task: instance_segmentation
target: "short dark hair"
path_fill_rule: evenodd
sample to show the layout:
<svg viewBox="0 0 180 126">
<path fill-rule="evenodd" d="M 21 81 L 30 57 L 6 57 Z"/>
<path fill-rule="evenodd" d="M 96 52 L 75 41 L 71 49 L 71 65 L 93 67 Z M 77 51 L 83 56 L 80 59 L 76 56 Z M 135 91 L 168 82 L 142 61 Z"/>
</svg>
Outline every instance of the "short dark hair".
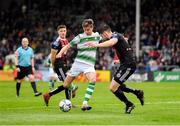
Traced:
<svg viewBox="0 0 180 126">
<path fill-rule="evenodd" d="M 111 30 L 110 26 L 104 23 L 100 25 L 98 29 L 99 33 L 101 33 L 101 34 L 105 31 L 111 31 Z"/>
<path fill-rule="evenodd" d="M 57 31 L 62 28 L 66 28 L 66 25 L 58 25 L 57 30 Z"/>
<path fill-rule="evenodd" d="M 91 19 L 85 19 L 82 23 L 82 27 L 94 26 L 92 25 L 94 25 L 94 21 Z"/>
</svg>

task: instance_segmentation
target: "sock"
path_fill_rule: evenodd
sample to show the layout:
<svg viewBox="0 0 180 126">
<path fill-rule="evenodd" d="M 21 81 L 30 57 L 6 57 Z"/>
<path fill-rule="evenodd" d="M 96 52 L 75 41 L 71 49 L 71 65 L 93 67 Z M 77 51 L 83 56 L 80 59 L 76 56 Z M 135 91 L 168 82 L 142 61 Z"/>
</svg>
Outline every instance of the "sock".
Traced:
<svg viewBox="0 0 180 126">
<path fill-rule="evenodd" d="M 92 95 L 93 91 L 94 91 L 95 83 L 89 83 L 89 84 L 86 90 L 85 97 L 83 103 L 83 104 L 87 104 Z"/>
<path fill-rule="evenodd" d="M 73 89 L 75 85 L 72 83 L 71 83 L 68 89 L 70 90 L 74 90 Z"/>
<path fill-rule="evenodd" d="M 16 95 L 19 96 L 19 94 L 21 83 L 18 83 L 17 81 L 16 86 Z"/>
<path fill-rule="evenodd" d="M 50 92 L 49 95 L 51 96 L 56 94 L 66 89 L 63 87 L 63 85 L 62 85 L 60 86 L 59 86 L 55 89 Z"/>
<path fill-rule="evenodd" d="M 120 86 L 121 90 L 127 93 L 131 93 L 135 94 L 136 92 L 136 90 L 128 87 L 124 84 L 121 84 Z"/>
<path fill-rule="evenodd" d="M 35 82 L 31 82 L 31 85 L 33 89 L 34 93 L 37 93 L 36 84 Z"/>
<path fill-rule="evenodd" d="M 72 83 L 71 83 L 68 89 L 69 91 L 73 91 L 76 87 L 77 89 L 77 85 L 76 85 Z"/>
<path fill-rule="evenodd" d="M 129 102 L 127 98 L 124 94 L 123 91 L 119 90 L 121 89 L 119 87 L 114 93 L 115 96 L 120 100 L 126 104 L 130 103 Z"/>
<path fill-rule="evenodd" d="M 71 98 L 71 91 L 70 93 L 69 89 L 65 89 L 65 93 L 66 99 L 70 100 Z"/>
<path fill-rule="evenodd" d="M 50 89 L 54 88 L 54 85 L 55 81 L 54 80 L 50 80 L 49 83 L 49 87 Z"/>
</svg>

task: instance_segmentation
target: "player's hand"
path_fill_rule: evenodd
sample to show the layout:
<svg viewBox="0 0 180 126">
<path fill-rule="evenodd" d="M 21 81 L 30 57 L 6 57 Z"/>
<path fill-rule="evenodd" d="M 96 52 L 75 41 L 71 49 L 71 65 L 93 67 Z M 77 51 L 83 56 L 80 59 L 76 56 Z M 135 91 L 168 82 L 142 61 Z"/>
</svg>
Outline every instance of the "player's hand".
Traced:
<svg viewBox="0 0 180 126">
<path fill-rule="evenodd" d="M 90 47 L 97 47 L 97 44 L 93 42 L 88 42 L 84 44 L 87 46 Z"/>
<path fill-rule="evenodd" d="M 17 72 L 20 72 L 20 68 L 18 66 L 16 69 Z"/>
</svg>

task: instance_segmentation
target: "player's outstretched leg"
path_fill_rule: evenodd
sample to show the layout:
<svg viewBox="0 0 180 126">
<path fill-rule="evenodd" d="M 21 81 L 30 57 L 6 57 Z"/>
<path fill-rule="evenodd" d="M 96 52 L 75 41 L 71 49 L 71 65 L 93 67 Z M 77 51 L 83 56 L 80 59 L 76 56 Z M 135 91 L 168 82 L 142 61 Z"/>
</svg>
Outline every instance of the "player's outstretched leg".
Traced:
<svg viewBox="0 0 180 126">
<path fill-rule="evenodd" d="M 64 90 L 65 90 L 64 86 L 62 85 L 53 90 L 48 93 L 46 93 L 43 95 L 44 101 L 46 105 L 47 107 L 49 103 L 49 101 L 51 96 L 56 94 Z"/>
<path fill-rule="evenodd" d="M 139 100 L 142 106 L 143 104 L 144 106 L 144 94 L 143 90 L 131 89 L 133 88 L 128 87 L 124 84 L 121 84 L 120 86 L 121 90 L 127 93 L 132 93 L 137 96 L 137 97 Z"/>
</svg>

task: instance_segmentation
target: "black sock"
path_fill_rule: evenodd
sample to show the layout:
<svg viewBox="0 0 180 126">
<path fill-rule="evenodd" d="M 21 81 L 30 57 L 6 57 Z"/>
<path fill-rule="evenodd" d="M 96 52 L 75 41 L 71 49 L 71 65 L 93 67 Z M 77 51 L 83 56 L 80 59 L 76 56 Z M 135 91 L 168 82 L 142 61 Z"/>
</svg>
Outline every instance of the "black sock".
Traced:
<svg viewBox="0 0 180 126">
<path fill-rule="evenodd" d="M 33 89 L 34 93 L 37 93 L 36 84 L 35 82 L 31 82 L 31 85 Z"/>
<path fill-rule="evenodd" d="M 121 90 L 127 93 L 131 93 L 135 94 L 136 92 L 136 90 L 128 87 L 124 84 L 121 84 L 120 86 Z"/>
<path fill-rule="evenodd" d="M 124 95 L 123 91 L 122 91 L 118 88 L 114 93 L 115 96 L 120 100 L 126 104 L 130 103 L 129 102 L 126 96 Z"/>
<path fill-rule="evenodd" d="M 21 83 L 18 83 L 17 81 L 16 86 L 16 95 L 19 96 L 19 94 Z"/>
<path fill-rule="evenodd" d="M 66 89 L 63 87 L 63 85 L 62 85 L 60 86 L 59 86 L 55 89 L 50 92 L 49 95 L 51 96 L 56 94 Z"/>
<path fill-rule="evenodd" d="M 71 95 L 70 97 L 70 93 L 68 89 L 65 89 L 65 93 L 66 99 L 69 99 L 70 101 Z"/>
</svg>

